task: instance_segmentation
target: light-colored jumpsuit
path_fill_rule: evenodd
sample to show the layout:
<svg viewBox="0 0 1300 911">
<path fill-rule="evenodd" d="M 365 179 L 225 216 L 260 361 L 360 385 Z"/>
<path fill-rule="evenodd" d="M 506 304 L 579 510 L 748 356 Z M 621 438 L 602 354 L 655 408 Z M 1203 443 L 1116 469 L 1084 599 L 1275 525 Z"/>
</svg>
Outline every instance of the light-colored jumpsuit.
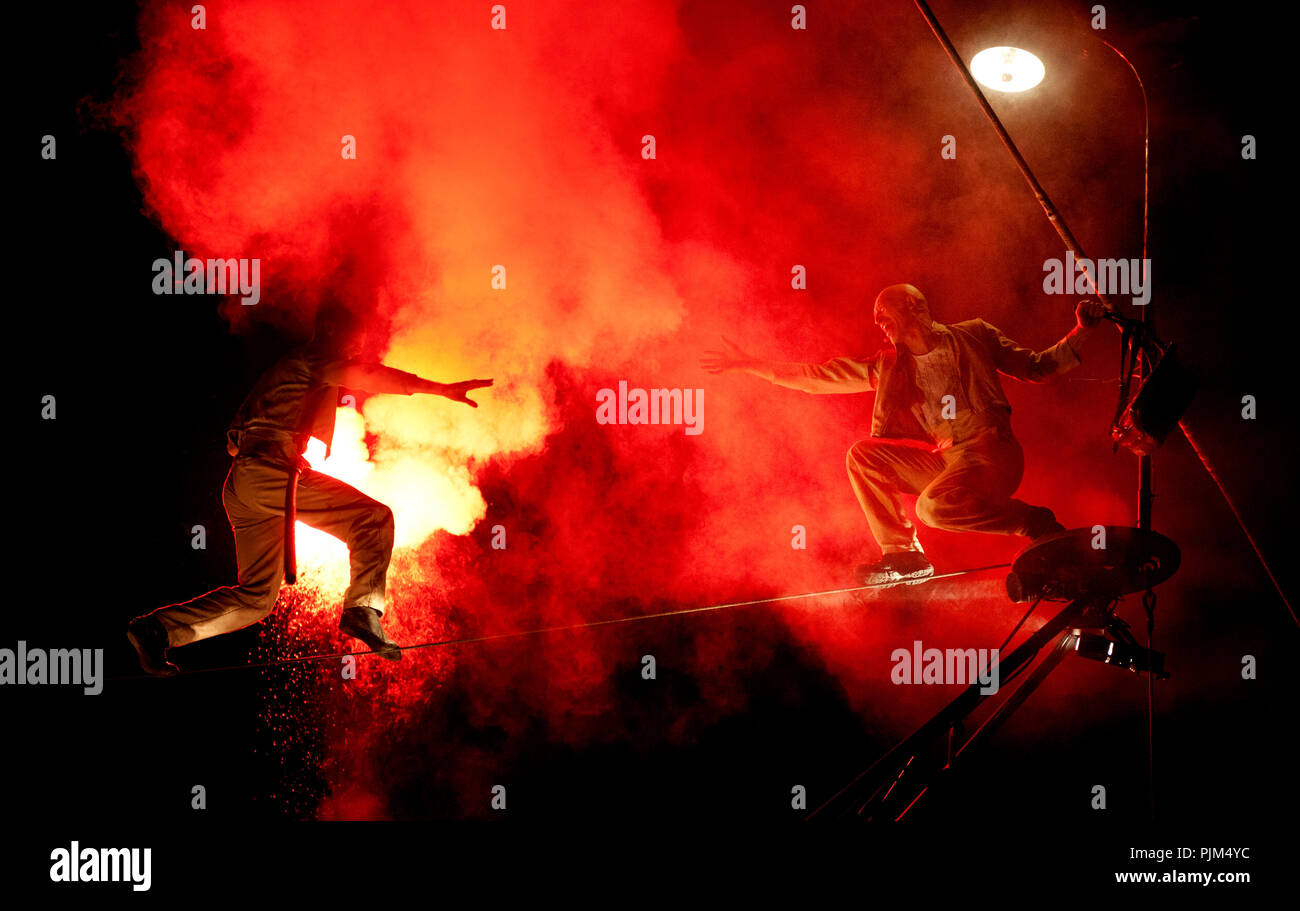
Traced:
<svg viewBox="0 0 1300 911">
<path fill-rule="evenodd" d="M 235 458 L 223 488 L 223 503 L 235 536 L 238 583 L 152 612 L 167 630 L 169 646 L 178 646 L 243 628 L 269 615 L 275 604 L 283 576 L 285 486 L 295 464 L 301 469 L 296 492 L 297 519 L 343 540 L 349 548 L 351 576 L 344 607 L 365 606 L 384 612 L 386 576 L 394 540 L 393 516 L 390 508 L 331 476 L 313 471 L 301 457 L 310 436 L 331 444 L 339 387 L 374 393 L 413 394 L 420 378 L 379 364 L 338 360 L 307 346 L 285 356 L 261 377 L 241 407 L 227 435 L 228 449 Z"/>
<path fill-rule="evenodd" d="M 775 364 L 774 383 L 817 395 L 876 391 L 870 438 L 853 443 L 846 460 L 850 482 L 883 554 L 923 550 L 900 501 L 902 493 L 917 495 L 916 512 L 922 523 L 939 529 L 1025 535 L 1054 520 L 1049 510 L 1012 498 L 1023 476 L 1023 451 L 1010 430 L 1010 409 L 998 373 L 1029 382 L 1045 382 L 1080 365 L 1073 332 L 1040 353 L 1021 347 L 983 320 L 975 319 L 949 325 L 933 324 L 940 337 L 938 347 L 920 361 L 905 348 L 887 348 L 870 359 L 836 358 L 822 364 Z"/>
</svg>

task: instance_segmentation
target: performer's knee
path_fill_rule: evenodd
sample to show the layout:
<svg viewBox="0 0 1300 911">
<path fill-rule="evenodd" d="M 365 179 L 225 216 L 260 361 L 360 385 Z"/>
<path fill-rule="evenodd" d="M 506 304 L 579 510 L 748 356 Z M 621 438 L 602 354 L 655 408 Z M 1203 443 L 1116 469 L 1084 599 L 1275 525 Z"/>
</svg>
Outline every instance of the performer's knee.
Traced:
<svg viewBox="0 0 1300 911">
<path fill-rule="evenodd" d="M 386 505 L 377 503 L 367 517 L 364 532 L 368 539 L 376 545 L 390 551 L 394 543 L 395 529 L 393 511 Z"/>
<path fill-rule="evenodd" d="M 270 581 L 248 584 L 242 583 L 236 588 L 241 600 L 248 610 L 256 611 L 260 619 L 270 614 L 275 606 L 280 588 L 279 578 Z"/>
<path fill-rule="evenodd" d="M 928 527 L 939 529 L 944 529 L 955 516 L 956 512 L 953 504 L 942 495 L 936 496 L 924 492 L 916 501 L 916 513 L 919 520 Z"/>
<path fill-rule="evenodd" d="M 879 461 L 878 456 L 879 450 L 877 440 L 865 439 L 856 442 L 850 447 L 846 455 L 846 465 L 851 473 L 858 469 L 875 465 Z"/>
</svg>

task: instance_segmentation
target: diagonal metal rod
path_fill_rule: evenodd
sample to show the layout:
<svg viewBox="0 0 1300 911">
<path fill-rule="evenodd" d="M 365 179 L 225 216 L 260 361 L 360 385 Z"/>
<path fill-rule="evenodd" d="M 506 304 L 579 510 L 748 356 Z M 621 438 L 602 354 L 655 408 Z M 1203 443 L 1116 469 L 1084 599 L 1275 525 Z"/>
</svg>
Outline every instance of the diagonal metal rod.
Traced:
<svg viewBox="0 0 1300 911">
<path fill-rule="evenodd" d="M 991 735 L 1006 721 L 1008 717 L 1022 705 L 1047 676 L 1067 654 L 1074 637 L 1074 630 L 1068 629 L 1059 634 L 1049 654 L 1034 671 L 962 744 L 955 752 L 954 758 L 959 757 L 981 738 Z"/>
<path fill-rule="evenodd" d="M 898 822 L 912 809 L 925 793 L 933 794 L 952 786 L 965 769 L 965 765 L 958 765 L 957 760 L 980 739 L 992 734 L 1035 692 L 1038 687 L 1066 656 L 1074 639 L 1073 630 L 1067 629 L 1059 634 L 1046 658 L 1042 660 L 1029 677 L 1020 683 L 1014 692 L 955 750 L 951 750 L 948 764 L 942 771 L 947 774 L 922 791 L 893 821 Z"/>
<path fill-rule="evenodd" d="M 928 721 L 863 771 L 806 817 L 804 821 L 810 821 L 823 814 L 828 815 L 838 806 L 841 812 L 847 803 L 855 802 L 852 795 L 874 794 L 891 778 L 895 777 L 905 761 L 910 763 L 916 752 L 965 719 L 994 694 L 983 692 L 983 685 L 977 682 L 968 686 L 962 693 Z M 1022 643 L 1004 660 L 1000 656 L 997 662 L 1000 683 L 1009 683 L 1032 663 L 1047 642 L 1071 628 L 1080 620 L 1089 605 L 1083 599 L 1071 602 Z"/>
</svg>

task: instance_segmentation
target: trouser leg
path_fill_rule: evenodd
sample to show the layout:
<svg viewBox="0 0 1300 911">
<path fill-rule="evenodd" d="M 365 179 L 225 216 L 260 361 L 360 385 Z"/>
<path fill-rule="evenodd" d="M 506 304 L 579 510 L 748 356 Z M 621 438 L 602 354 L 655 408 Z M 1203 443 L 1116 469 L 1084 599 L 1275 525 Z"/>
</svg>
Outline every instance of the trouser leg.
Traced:
<svg viewBox="0 0 1300 911">
<path fill-rule="evenodd" d="M 923 446 L 904 442 L 869 439 L 856 442 L 848 451 L 846 462 L 850 483 L 865 514 L 871 531 L 884 554 L 906 551 L 922 551 L 915 529 L 902 507 L 900 500 L 902 494 L 919 494 L 945 467 L 941 457 Z"/>
<path fill-rule="evenodd" d="M 394 526 L 392 510 L 334 477 L 308 470 L 300 479 L 297 494 L 297 516 L 300 521 L 342 540 L 349 547 L 350 569 L 350 584 L 345 596 L 344 607 L 370 607 L 382 614 L 386 605 L 386 577 L 394 541 Z"/>
<path fill-rule="evenodd" d="M 272 486 L 278 481 L 282 498 L 287 471 L 270 463 L 240 460 L 233 465 L 222 495 L 234 531 L 238 571 L 237 584 L 216 589 L 189 601 L 160 608 L 153 613 L 167 631 L 170 646 L 179 646 L 246 627 L 263 619 L 274 607 L 283 576 L 282 557 L 283 519 L 239 498 L 237 491 L 259 486 Z"/>
<path fill-rule="evenodd" d="M 1035 512 L 1043 510 L 1011 496 L 1019 485 L 1023 474 L 1023 451 L 1009 432 L 990 432 L 981 435 L 971 442 L 957 445 L 943 452 L 945 468 L 921 493 L 916 506 L 918 518 L 928 526 L 951 531 L 974 531 L 1003 534 L 1025 535 Z"/>
<path fill-rule="evenodd" d="M 280 462 L 252 458 L 236 459 L 227 480 L 223 497 L 235 536 L 239 583 L 212 591 L 190 601 L 161 608 L 153 613 L 168 632 L 169 645 L 177 646 L 240 629 L 263 619 L 273 610 L 283 577 L 284 492 L 290 470 Z M 345 607 L 364 606 L 385 611 L 386 577 L 393 544 L 393 517 L 389 508 L 336 479 L 310 470 L 299 478 L 297 493 L 297 518 L 344 541 L 350 550 L 351 581 L 345 596 Z"/>
</svg>

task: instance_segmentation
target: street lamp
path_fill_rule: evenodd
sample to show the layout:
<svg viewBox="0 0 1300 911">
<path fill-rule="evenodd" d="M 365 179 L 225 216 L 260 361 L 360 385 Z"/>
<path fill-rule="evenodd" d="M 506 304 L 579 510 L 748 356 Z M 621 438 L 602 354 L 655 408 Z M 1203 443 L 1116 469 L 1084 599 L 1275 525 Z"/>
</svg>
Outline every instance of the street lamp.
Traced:
<svg viewBox="0 0 1300 911">
<path fill-rule="evenodd" d="M 1023 92 L 1035 87 L 1044 79 L 1045 67 L 1038 57 L 1026 50 L 1004 46 L 988 48 L 976 54 L 970 65 L 971 74 L 984 86 L 997 91 L 1009 93 Z"/>
</svg>

